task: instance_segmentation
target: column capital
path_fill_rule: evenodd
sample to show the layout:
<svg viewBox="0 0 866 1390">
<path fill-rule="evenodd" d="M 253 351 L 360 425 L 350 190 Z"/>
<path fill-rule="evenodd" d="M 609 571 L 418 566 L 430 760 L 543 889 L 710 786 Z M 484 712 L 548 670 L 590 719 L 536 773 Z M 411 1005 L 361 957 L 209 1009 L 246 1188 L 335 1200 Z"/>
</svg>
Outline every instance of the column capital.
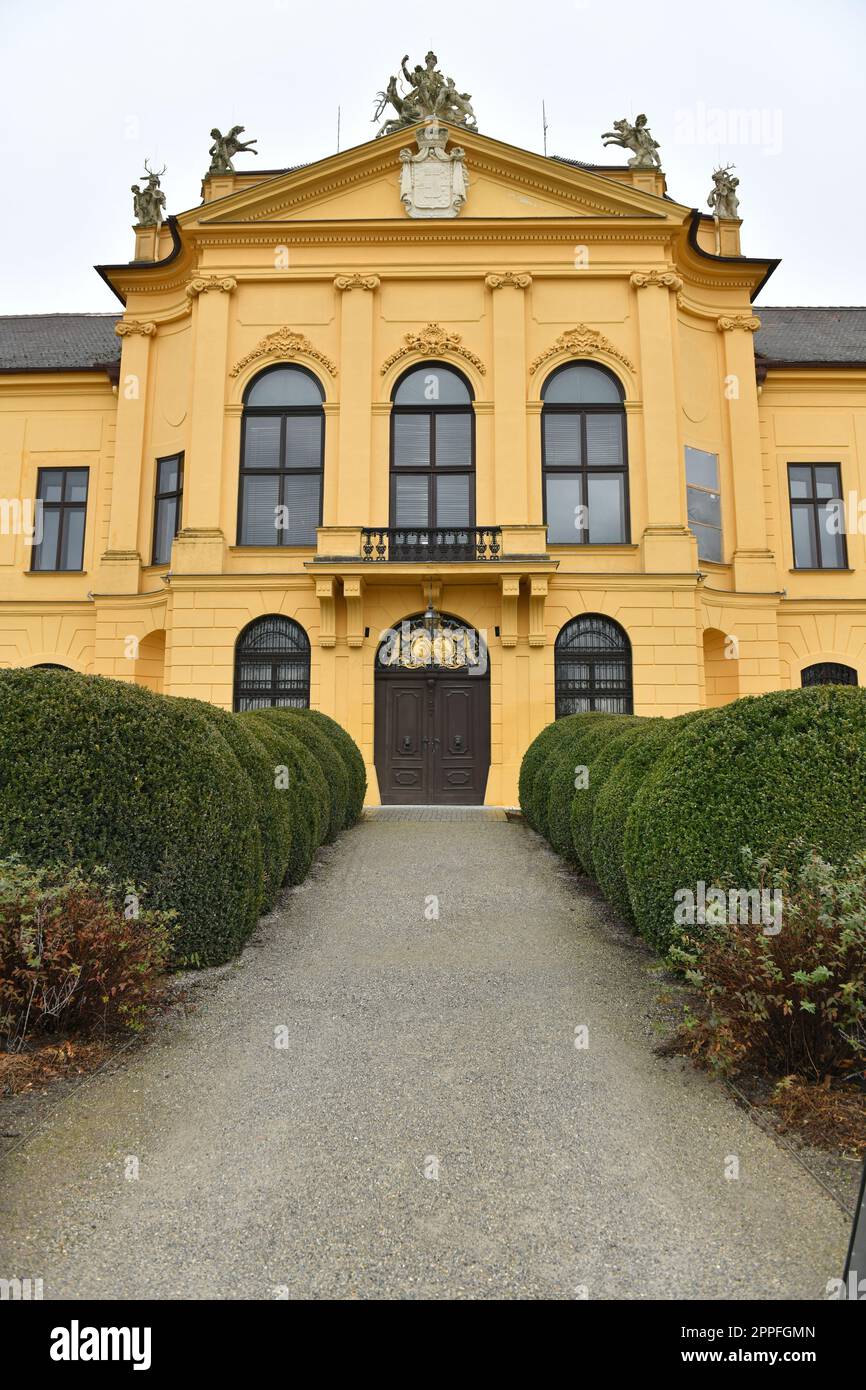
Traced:
<svg viewBox="0 0 866 1390">
<path fill-rule="evenodd" d="M 201 294 L 214 291 L 230 294 L 237 288 L 237 280 L 231 276 L 221 277 L 213 274 L 198 276 L 190 280 L 185 287 L 185 295 L 191 300 L 198 298 Z"/>
<path fill-rule="evenodd" d="M 680 292 L 683 288 L 683 280 L 673 272 L 654 270 L 647 272 L 636 272 L 630 275 L 630 282 L 632 286 L 638 289 L 653 287 L 663 288 Z"/>
<path fill-rule="evenodd" d="M 123 319 L 115 325 L 115 334 L 122 338 L 133 335 L 140 335 L 147 337 L 154 336 L 157 330 L 155 322 L 131 319 Z"/>
<path fill-rule="evenodd" d="M 485 276 L 485 283 L 489 289 L 495 290 L 503 288 L 526 289 L 532 284 L 532 277 L 527 273 L 516 273 L 509 271 L 502 273 L 491 273 Z"/>
<path fill-rule="evenodd" d="M 357 272 L 350 275 L 344 274 L 336 276 L 333 283 L 335 289 L 342 292 L 355 290 L 370 291 L 376 290 L 380 284 L 379 277 L 375 275 L 363 275 Z"/>
<path fill-rule="evenodd" d="M 736 315 L 722 316 L 717 319 L 717 326 L 720 331 L 727 332 L 739 329 L 744 331 L 753 333 L 759 330 L 761 326 L 761 319 L 754 315 L 740 314 Z"/>
</svg>

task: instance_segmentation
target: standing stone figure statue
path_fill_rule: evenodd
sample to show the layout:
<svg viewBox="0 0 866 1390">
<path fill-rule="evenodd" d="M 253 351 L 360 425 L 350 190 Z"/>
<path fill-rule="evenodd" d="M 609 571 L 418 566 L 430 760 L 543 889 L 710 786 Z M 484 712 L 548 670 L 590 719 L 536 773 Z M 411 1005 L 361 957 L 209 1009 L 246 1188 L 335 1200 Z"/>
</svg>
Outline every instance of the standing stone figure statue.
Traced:
<svg viewBox="0 0 866 1390">
<path fill-rule="evenodd" d="M 626 119 L 614 121 L 614 130 L 601 135 L 605 147 L 612 144 L 633 151 L 633 157 L 628 162 L 628 168 L 661 168 L 661 162 L 658 154 L 659 144 L 653 138 L 647 126 L 647 115 L 641 114 L 636 117 L 634 126 Z"/>
<path fill-rule="evenodd" d="M 244 126 L 235 125 L 224 137 L 218 128 L 213 128 L 210 133 L 214 142 L 209 151 L 212 160 L 207 175 L 217 175 L 235 172 L 232 157 L 240 152 L 250 152 L 257 155 L 258 151 L 250 148 L 258 142 L 254 140 L 242 141 L 236 138 L 244 132 Z"/>
<path fill-rule="evenodd" d="M 713 175 L 713 186 L 707 201 L 715 219 L 738 219 L 739 215 L 738 211 L 739 203 L 736 190 L 739 185 L 739 179 L 733 176 L 731 171 L 735 166 L 731 165 L 716 169 Z"/>
<path fill-rule="evenodd" d="M 159 226 L 163 220 L 166 198 L 160 187 L 160 178 L 165 171 L 165 167 L 158 173 L 151 170 L 145 159 L 145 167 L 147 182 L 143 190 L 138 183 L 131 186 L 133 195 L 135 220 L 137 225 L 142 227 Z"/>
<path fill-rule="evenodd" d="M 471 94 L 458 92 L 453 79 L 444 77 L 437 67 L 438 56 L 431 51 L 426 54 L 424 66 L 416 65 L 411 71 L 408 67 L 408 54 L 401 61 L 401 73 L 409 91 L 400 92 L 397 75 L 390 76 L 386 89 L 377 93 L 377 103 L 373 120 L 380 120 L 387 106 L 391 105 L 398 115 L 386 121 L 376 135 L 383 136 L 404 128 L 437 118 L 470 131 L 478 128 L 471 104 Z"/>
</svg>

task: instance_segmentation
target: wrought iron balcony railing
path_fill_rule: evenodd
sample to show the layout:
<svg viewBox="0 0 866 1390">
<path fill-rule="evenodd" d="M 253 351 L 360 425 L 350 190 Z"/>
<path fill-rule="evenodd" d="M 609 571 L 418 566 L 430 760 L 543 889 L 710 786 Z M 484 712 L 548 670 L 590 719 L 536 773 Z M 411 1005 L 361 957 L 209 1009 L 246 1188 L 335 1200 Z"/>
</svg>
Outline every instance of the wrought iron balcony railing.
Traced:
<svg viewBox="0 0 866 1390">
<path fill-rule="evenodd" d="M 501 558 L 501 529 L 488 527 L 463 528 L 405 528 L 363 529 L 361 541 L 362 559 L 369 561 L 437 562 L 442 561 L 492 561 Z"/>
</svg>

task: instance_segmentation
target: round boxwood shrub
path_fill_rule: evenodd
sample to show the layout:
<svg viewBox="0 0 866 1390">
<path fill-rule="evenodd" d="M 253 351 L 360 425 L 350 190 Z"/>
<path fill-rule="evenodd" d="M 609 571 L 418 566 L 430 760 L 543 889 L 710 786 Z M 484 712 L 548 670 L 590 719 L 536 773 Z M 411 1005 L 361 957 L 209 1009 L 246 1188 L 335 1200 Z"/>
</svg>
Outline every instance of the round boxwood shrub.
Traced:
<svg viewBox="0 0 866 1390">
<path fill-rule="evenodd" d="M 305 744 L 316 759 L 325 777 L 330 799 L 330 814 L 324 842 L 332 842 L 345 826 L 348 814 L 349 774 L 338 744 L 320 727 L 305 718 L 303 712 L 279 708 L 260 711 L 261 716 L 293 733 Z"/>
<path fill-rule="evenodd" d="M 659 952 L 667 949 L 678 935 L 673 919 L 677 889 L 696 891 L 698 882 L 740 881 L 744 846 L 758 856 L 769 855 L 779 869 L 797 868 L 805 845 L 831 863 L 842 863 L 866 845 L 866 689 L 828 686 L 785 691 L 738 700 L 689 723 L 668 746 L 637 793 L 628 818 L 624 842 L 626 877 L 639 931 Z"/>
<path fill-rule="evenodd" d="M 287 881 L 295 886 L 305 878 L 316 850 L 323 841 L 330 814 L 330 800 L 322 772 L 314 756 L 295 734 L 254 710 L 235 716 L 249 725 L 266 748 L 271 779 L 278 793 L 287 797 L 291 808 L 293 831 L 292 851 L 287 869 Z"/>
<path fill-rule="evenodd" d="M 573 795 L 570 806 L 569 831 L 574 859 L 590 877 L 597 878 L 592 847 L 592 829 L 598 798 L 614 768 L 633 744 L 643 738 L 658 720 L 636 717 L 627 724 L 607 725 L 584 752 L 583 760 L 588 766 L 588 781 L 586 787 Z"/>
<path fill-rule="evenodd" d="M 323 731 L 336 744 L 344 759 L 349 775 L 349 794 L 346 826 L 356 824 L 362 812 L 367 787 L 366 770 L 363 757 L 357 744 L 348 732 L 333 719 L 319 711 L 307 709 L 296 712 Z"/>
<path fill-rule="evenodd" d="M 293 825 L 290 800 L 276 788 L 271 762 L 266 748 L 250 724 L 205 701 L 186 700 L 210 722 L 229 745 L 247 775 L 255 804 L 262 844 L 263 868 L 260 912 L 268 912 L 276 902 L 285 878 L 292 851 Z"/>
<path fill-rule="evenodd" d="M 611 769 L 596 797 L 592 818 L 592 858 L 594 877 L 609 902 L 628 921 L 634 921 L 625 873 L 623 843 L 627 818 L 632 803 L 646 775 L 677 732 L 678 718 L 649 721 L 641 727 L 638 736 L 631 740 L 620 758 Z"/>
<path fill-rule="evenodd" d="M 576 787 L 577 768 L 585 766 L 589 769 L 598 750 L 614 737 L 624 723 L 630 723 L 634 717 L 614 715 L 602 712 L 591 712 L 575 717 L 577 721 L 565 739 L 555 747 L 547 769 L 548 801 L 546 818 L 547 836 L 552 848 L 582 871 L 589 873 L 589 867 L 575 852 L 571 831 L 571 814 L 573 802 L 586 796 L 586 789 Z"/>
<path fill-rule="evenodd" d="M 16 854 L 32 867 L 54 863 L 77 864 L 88 870 L 103 864 L 117 882 L 135 882 L 147 891 L 146 907 L 176 911 L 175 955 L 177 964 L 217 964 L 235 955 L 256 924 L 261 893 L 262 847 L 251 787 L 228 743 L 193 706 L 123 682 L 69 672 L 0 671 L 0 854 Z"/>
</svg>

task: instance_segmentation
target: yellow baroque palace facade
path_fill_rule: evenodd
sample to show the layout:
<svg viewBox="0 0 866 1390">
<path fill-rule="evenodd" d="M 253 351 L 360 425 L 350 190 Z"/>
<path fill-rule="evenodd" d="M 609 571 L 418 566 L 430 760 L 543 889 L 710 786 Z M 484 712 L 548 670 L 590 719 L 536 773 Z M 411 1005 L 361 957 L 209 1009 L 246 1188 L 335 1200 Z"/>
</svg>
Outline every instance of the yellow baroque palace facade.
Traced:
<svg viewBox="0 0 866 1390">
<path fill-rule="evenodd" d="M 712 218 L 670 198 L 660 169 L 585 165 L 512 147 L 469 129 L 439 133 L 433 166 L 425 153 L 426 127 L 404 129 L 298 169 L 210 174 L 199 206 L 154 226 L 137 226 L 134 260 L 97 268 L 119 299 L 118 314 L 0 318 L 0 665 L 70 667 L 233 708 L 308 703 L 339 720 L 365 751 L 372 801 L 515 804 L 519 764 L 529 741 L 553 717 L 586 707 L 668 715 L 811 681 L 866 682 L 866 546 L 855 499 L 866 496 L 866 311 L 755 307 L 775 261 L 741 254 L 738 218 Z M 829 524 L 841 498 L 845 525 Z"/>
</svg>

